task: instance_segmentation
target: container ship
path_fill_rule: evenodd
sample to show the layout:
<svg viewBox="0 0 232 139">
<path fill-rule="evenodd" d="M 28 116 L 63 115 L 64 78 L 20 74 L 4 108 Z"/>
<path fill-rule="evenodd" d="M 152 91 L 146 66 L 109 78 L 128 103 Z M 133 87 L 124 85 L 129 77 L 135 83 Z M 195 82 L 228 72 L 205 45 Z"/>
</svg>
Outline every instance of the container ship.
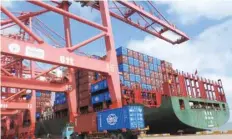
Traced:
<svg viewBox="0 0 232 139">
<path fill-rule="evenodd" d="M 134 51 L 124 47 L 120 47 L 116 49 L 118 62 L 119 74 L 121 85 L 123 105 L 137 104 L 144 107 L 144 115 L 145 125 L 149 127 L 148 134 L 163 133 L 180 134 L 178 133 L 191 134 L 200 131 L 209 130 L 216 127 L 219 127 L 227 122 L 229 118 L 229 110 L 221 80 L 214 81 L 197 76 L 199 75 L 186 73 L 181 71 L 175 70 L 169 62 Z M 82 114 L 99 111 L 110 108 L 111 101 L 110 94 L 108 90 L 107 80 L 103 74 L 84 70 L 76 70 L 76 77 L 78 112 Z M 37 117 L 37 119 L 35 135 L 39 137 L 47 134 L 60 135 L 63 128 L 69 122 L 68 113 L 68 105 L 66 99 L 65 93 L 58 93 L 56 92 L 53 109 L 53 113 L 49 115 L 41 115 Z M 100 57 L 94 56 L 95 58 L 104 59 L 104 57 Z"/>
</svg>

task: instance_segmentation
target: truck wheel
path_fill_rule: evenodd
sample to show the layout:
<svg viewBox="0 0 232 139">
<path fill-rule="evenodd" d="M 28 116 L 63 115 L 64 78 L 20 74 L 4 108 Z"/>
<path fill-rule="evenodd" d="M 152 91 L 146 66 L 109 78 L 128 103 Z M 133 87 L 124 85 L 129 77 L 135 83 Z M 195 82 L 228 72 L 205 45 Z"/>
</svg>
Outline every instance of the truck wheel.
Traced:
<svg viewBox="0 0 232 139">
<path fill-rule="evenodd" d="M 110 134 L 110 139 L 117 139 L 117 135 L 113 133 Z"/>
</svg>

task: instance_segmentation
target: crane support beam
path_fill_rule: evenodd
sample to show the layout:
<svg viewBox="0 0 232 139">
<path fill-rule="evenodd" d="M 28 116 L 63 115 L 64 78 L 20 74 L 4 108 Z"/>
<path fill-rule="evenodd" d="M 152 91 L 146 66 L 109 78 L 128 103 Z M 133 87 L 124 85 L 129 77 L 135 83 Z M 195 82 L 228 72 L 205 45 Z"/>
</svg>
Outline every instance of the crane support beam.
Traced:
<svg viewBox="0 0 232 139">
<path fill-rule="evenodd" d="M 85 56 L 81 56 L 77 55 L 74 53 L 69 52 L 67 48 L 54 48 L 44 43 L 45 44 L 34 44 L 27 42 L 17 40 L 8 38 L 6 37 L 1 37 L 1 53 L 4 54 L 14 56 L 18 56 L 23 58 L 37 61 L 56 65 L 64 66 L 72 68 L 79 68 L 106 73 L 110 72 L 111 70 L 112 72 L 117 71 L 113 69 L 117 68 L 117 65 L 109 64 L 111 63 L 101 60 L 99 60 L 91 58 Z"/>
<path fill-rule="evenodd" d="M 85 19 L 73 14 L 69 12 L 56 7 L 50 5 L 40 1 L 29 0 L 27 1 L 38 6 L 40 6 L 46 9 L 50 9 L 49 10 L 60 14 L 66 16 L 70 18 L 78 21 L 89 25 L 90 26 L 97 28 L 104 31 L 107 31 L 107 28 L 103 26 L 98 24 Z"/>
<path fill-rule="evenodd" d="M 1 109 L 12 109 L 16 110 L 23 109 L 32 109 L 33 107 L 34 106 L 30 103 L 22 102 L 7 102 L 1 101 L 0 105 Z"/>
<path fill-rule="evenodd" d="M 41 44 L 41 43 L 45 42 L 33 33 L 32 32 L 29 28 L 25 25 L 16 17 L 10 12 L 5 8 L 1 6 L 0 7 L 1 11 L 4 13 L 16 23 L 18 24 L 16 25 L 18 25 L 30 35 L 32 36 L 30 37 L 33 37 L 37 42 Z"/>
<path fill-rule="evenodd" d="M 1 110 L 1 115 L 4 116 L 14 115 L 18 113 L 18 110 L 3 110 L 2 112 Z"/>
<path fill-rule="evenodd" d="M 174 32 L 179 35 L 184 37 L 188 40 L 189 39 L 187 35 L 174 27 L 175 26 L 172 26 L 165 22 L 161 20 L 149 13 L 145 11 L 139 7 L 129 2 L 120 0 L 118 2 L 123 5 L 131 9 L 132 9 L 138 13 L 155 22 L 161 25 L 162 26 L 163 26 Z"/>
<path fill-rule="evenodd" d="M 40 90 L 49 90 L 53 91 L 60 92 L 67 90 L 66 87 L 66 85 L 50 83 L 37 80 L 31 79 L 25 79 L 13 77 L 3 76 L 1 78 L 2 82 L 1 86 L 3 87 L 20 88 L 24 89 L 25 87 L 25 89 Z"/>
</svg>

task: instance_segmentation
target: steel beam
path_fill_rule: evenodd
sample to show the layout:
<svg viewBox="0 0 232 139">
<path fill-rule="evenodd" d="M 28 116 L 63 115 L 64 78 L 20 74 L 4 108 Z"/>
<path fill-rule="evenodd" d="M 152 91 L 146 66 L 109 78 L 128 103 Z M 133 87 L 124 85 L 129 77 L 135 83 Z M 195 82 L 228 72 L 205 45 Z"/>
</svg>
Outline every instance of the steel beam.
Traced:
<svg viewBox="0 0 232 139">
<path fill-rule="evenodd" d="M 113 72 L 117 70 L 117 65 L 112 64 L 106 61 L 100 60 L 95 59 L 84 56 L 77 55 L 68 51 L 67 48 L 54 48 L 45 43 L 41 44 L 34 44 L 27 42 L 17 40 L 5 37 L 1 37 L 2 41 L 1 42 L 1 52 L 2 54 L 15 56 L 21 57 L 27 59 L 38 61 L 51 64 L 69 67 L 74 68 L 80 68 L 95 71 L 106 73 L 113 71 Z M 116 50 L 112 50 L 110 51 L 114 51 Z"/>
<path fill-rule="evenodd" d="M 61 92 L 66 90 L 67 84 L 66 85 L 62 84 L 58 84 L 45 82 L 37 80 L 31 79 L 25 79 L 13 77 L 3 76 L 1 78 L 2 83 L 1 81 L 1 86 L 3 87 L 20 88 L 24 89 L 41 90 L 49 90 L 57 92 Z"/>
</svg>

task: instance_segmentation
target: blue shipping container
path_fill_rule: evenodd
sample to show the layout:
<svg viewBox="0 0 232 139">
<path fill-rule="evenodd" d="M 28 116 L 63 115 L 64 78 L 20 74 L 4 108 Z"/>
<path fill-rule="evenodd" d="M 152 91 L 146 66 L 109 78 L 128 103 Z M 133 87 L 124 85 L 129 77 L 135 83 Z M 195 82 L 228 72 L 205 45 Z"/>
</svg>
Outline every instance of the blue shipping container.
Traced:
<svg viewBox="0 0 232 139">
<path fill-rule="evenodd" d="M 129 72 L 129 66 L 126 64 L 120 64 L 119 67 L 119 72 Z"/>
<path fill-rule="evenodd" d="M 147 89 L 147 85 L 146 84 L 142 84 L 142 89 Z"/>
<path fill-rule="evenodd" d="M 148 85 L 146 86 L 147 90 L 152 90 L 152 86 L 150 85 Z"/>
<path fill-rule="evenodd" d="M 108 88 L 108 85 L 107 80 L 103 80 L 102 83 L 103 81 L 102 85 L 103 84 L 102 88 L 103 87 L 102 89 L 104 89 Z"/>
<path fill-rule="evenodd" d="M 134 82 L 135 80 L 135 75 L 134 74 L 130 74 L 130 81 Z"/>
<path fill-rule="evenodd" d="M 128 57 L 128 61 L 129 65 L 134 65 L 134 59 L 132 57 Z"/>
<path fill-rule="evenodd" d="M 153 64 L 149 64 L 149 69 L 153 71 L 154 69 L 154 65 Z"/>
<path fill-rule="evenodd" d="M 42 95 L 40 91 L 36 91 L 36 97 L 41 97 L 41 95 Z"/>
<path fill-rule="evenodd" d="M 98 82 L 96 83 L 91 85 L 91 93 L 93 93 L 103 89 L 103 81 Z"/>
<path fill-rule="evenodd" d="M 126 56 L 127 54 L 127 48 L 121 47 L 120 47 L 116 49 L 117 56 L 124 55 Z"/>
<path fill-rule="evenodd" d="M 146 55 L 144 55 L 144 61 L 147 62 L 148 62 L 148 56 Z"/>
<path fill-rule="evenodd" d="M 104 93 L 104 100 L 107 101 L 111 100 L 111 97 L 109 92 L 108 91 Z"/>
<path fill-rule="evenodd" d="M 131 85 L 129 81 L 124 81 L 124 85 L 128 87 L 131 87 Z"/>
<path fill-rule="evenodd" d="M 101 131 L 107 130 L 109 131 L 123 129 L 123 128 L 130 129 L 134 129 L 138 128 L 142 129 L 145 127 L 144 122 L 143 107 L 141 106 L 124 106 L 124 107 L 116 109 L 109 110 L 103 111 L 97 113 L 97 121 L 98 131 L 103 132 Z"/>
<path fill-rule="evenodd" d="M 104 101 L 104 94 L 97 94 L 99 95 L 92 96 L 91 100 L 93 101 L 91 101 L 92 103 L 93 104 L 99 103 Z"/>
<path fill-rule="evenodd" d="M 158 65 L 154 65 L 154 71 L 157 72 L 158 72 Z"/>
<path fill-rule="evenodd" d="M 150 75 L 150 71 L 149 70 L 145 70 L 145 75 L 149 77 Z"/>
<path fill-rule="evenodd" d="M 139 67 L 139 60 L 134 58 L 133 60 L 133 64 L 135 67 Z"/>
<path fill-rule="evenodd" d="M 138 84 L 139 83 L 141 82 L 141 78 L 140 75 L 135 75 L 135 80 Z"/>
</svg>

